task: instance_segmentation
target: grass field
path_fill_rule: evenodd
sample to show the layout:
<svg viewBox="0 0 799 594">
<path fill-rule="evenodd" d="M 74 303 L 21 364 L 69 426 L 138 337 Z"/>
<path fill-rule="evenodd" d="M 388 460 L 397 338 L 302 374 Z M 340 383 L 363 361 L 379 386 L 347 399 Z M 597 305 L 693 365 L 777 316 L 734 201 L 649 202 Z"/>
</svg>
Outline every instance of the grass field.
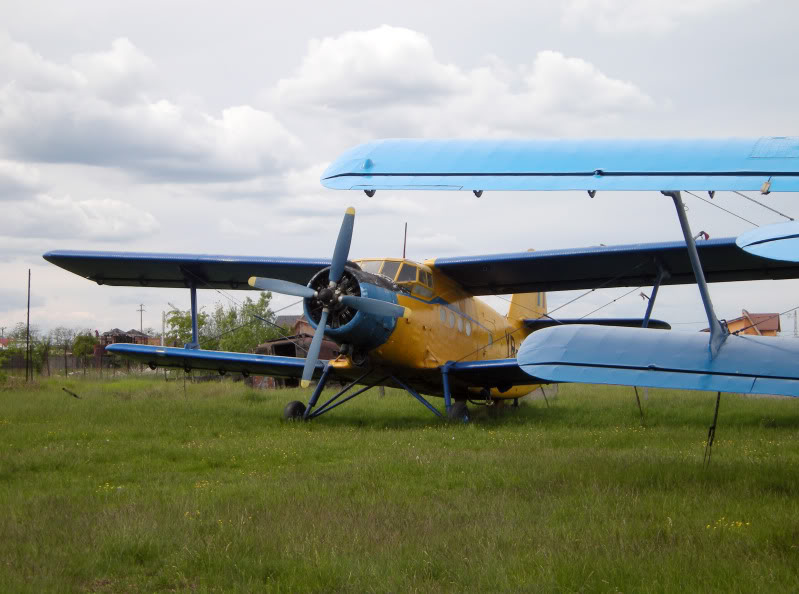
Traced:
<svg viewBox="0 0 799 594">
<path fill-rule="evenodd" d="M 469 426 L 439 421 L 408 396 L 389 390 L 384 398 L 369 393 L 310 423 L 283 423 L 279 417 L 285 403 L 302 395 L 289 391 L 254 391 L 230 382 L 189 385 L 185 397 L 182 383 L 125 378 L 106 382 L 55 379 L 27 387 L 18 385 L 0 392 L 0 590 L 4 592 L 257 591 L 407 591 L 764 592 L 799 591 L 799 401 L 723 395 L 711 468 L 703 470 L 702 457 L 715 394 L 652 391 L 643 403 L 647 421 L 641 426 L 632 389 L 564 386 L 549 408 L 538 399 L 495 415 L 477 409 Z M 61 391 L 62 385 L 81 395 L 80 401 Z"/>
</svg>

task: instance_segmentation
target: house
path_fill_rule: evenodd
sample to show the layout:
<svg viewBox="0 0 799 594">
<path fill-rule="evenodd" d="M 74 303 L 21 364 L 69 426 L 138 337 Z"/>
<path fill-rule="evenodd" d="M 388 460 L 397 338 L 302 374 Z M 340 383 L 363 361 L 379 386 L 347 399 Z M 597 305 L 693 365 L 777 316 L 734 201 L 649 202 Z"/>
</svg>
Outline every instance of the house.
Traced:
<svg viewBox="0 0 799 594">
<path fill-rule="evenodd" d="M 730 333 L 769 336 L 777 336 L 781 329 L 780 322 L 780 318 L 778 313 L 751 313 L 743 308 L 741 317 L 726 321 Z M 704 332 L 709 332 L 708 328 L 701 330 Z"/>
<path fill-rule="evenodd" d="M 147 344 L 153 344 L 150 342 L 152 338 L 148 335 L 137 330 L 133 329 L 126 332 L 115 328 L 98 336 L 100 344 L 103 348 L 108 345 L 120 343 Z M 158 341 L 154 344 L 161 344 Z"/>
</svg>

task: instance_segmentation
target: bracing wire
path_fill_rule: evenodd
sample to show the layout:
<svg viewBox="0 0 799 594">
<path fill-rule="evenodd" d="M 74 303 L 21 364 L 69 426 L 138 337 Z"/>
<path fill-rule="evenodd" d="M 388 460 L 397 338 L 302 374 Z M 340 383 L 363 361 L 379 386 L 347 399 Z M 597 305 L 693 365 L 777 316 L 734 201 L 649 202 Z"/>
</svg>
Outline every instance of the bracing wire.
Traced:
<svg viewBox="0 0 799 594">
<path fill-rule="evenodd" d="M 685 193 L 689 194 L 700 200 L 725 212 L 756 227 L 760 227 L 757 224 L 729 210 L 724 208 L 719 205 L 704 198 L 692 192 L 686 190 Z"/>
<path fill-rule="evenodd" d="M 746 195 L 738 191 L 733 190 L 732 192 L 754 203 L 787 219 L 793 222 L 795 219 L 781 212 Z"/>
</svg>

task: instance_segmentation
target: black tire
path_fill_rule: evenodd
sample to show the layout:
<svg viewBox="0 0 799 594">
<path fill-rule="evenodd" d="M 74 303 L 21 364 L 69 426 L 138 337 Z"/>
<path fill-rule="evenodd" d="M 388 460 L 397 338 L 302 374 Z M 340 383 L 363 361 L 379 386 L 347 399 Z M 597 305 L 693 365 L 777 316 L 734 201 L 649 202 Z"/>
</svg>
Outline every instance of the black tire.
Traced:
<svg viewBox="0 0 799 594">
<path fill-rule="evenodd" d="M 469 413 L 466 401 L 453 401 L 448 414 L 448 418 L 453 421 L 468 422 L 469 420 Z"/>
<path fill-rule="evenodd" d="M 284 409 L 283 416 L 284 420 L 293 421 L 298 420 L 302 420 L 306 407 L 303 402 L 297 401 L 290 401 Z"/>
</svg>

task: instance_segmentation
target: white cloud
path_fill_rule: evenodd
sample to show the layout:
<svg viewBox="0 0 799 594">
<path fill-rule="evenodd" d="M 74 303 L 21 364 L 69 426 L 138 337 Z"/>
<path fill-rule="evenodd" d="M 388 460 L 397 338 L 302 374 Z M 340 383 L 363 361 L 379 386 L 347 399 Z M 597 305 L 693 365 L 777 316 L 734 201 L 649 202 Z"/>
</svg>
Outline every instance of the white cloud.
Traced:
<svg viewBox="0 0 799 594">
<path fill-rule="evenodd" d="M 49 62 L 24 45 L 6 38 L 0 38 L 0 145 L 6 154 L 30 161 L 91 164 L 123 168 L 146 178 L 195 181 L 247 178 L 279 170 L 296 155 L 300 142 L 270 113 L 244 105 L 228 107 L 218 115 L 209 114 L 192 104 L 181 104 L 168 99 L 151 97 L 157 86 L 155 68 L 151 61 L 126 39 L 115 40 L 110 51 L 75 56 L 69 65 Z"/>
<path fill-rule="evenodd" d="M 230 219 L 224 216 L 219 222 L 219 230 L 222 234 L 229 235 L 239 236 L 254 237 L 258 235 L 255 230 L 246 225 L 234 222 Z"/>
<path fill-rule="evenodd" d="M 656 107 L 655 102 L 632 82 L 612 78 L 589 62 L 553 51 L 539 51 L 531 64 L 511 68 L 496 57 L 489 57 L 478 67 L 468 70 L 440 62 L 436 57 L 430 41 L 422 34 L 404 29 L 383 26 L 370 31 L 353 32 L 312 42 L 301 65 L 292 77 L 281 80 L 267 95 L 288 114 L 293 114 L 299 125 L 337 127 L 342 131 L 334 137 L 415 136 L 446 136 L 593 135 L 615 131 L 611 124 L 623 117 L 649 111 Z"/>
<path fill-rule="evenodd" d="M 426 228 L 425 233 L 417 235 L 409 235 L 407 239 L 408 247 L 416 253 L 436 254 L 437 255 L 455 252 L 463 249 L 464 245 L 453 235 L 434 231 Z"/>
<path fill-rule="evenodd" d="M 323 109 L 345 110 L 374 109 L 375 105 L 384 106 L 398 103 L 431 101 L 466 89 L 470 80 L 455 66 L 438 62 L 429 41 L 423 34 L 407 29 L 384 25 L 373 30 L 348 32 L 339 36 L 310 40 L 306 55 L 295 76 L 279 81 L 274 92 L 282 103 L 313 104 Z"/>
<path fill-rule="evenodd" d="M 66 238 L 95 241 L 121 241 L 143 237 L 154 234 L 160 226 L 153 215 L 119 201 L 111 199 L 87 200 L 75 200 L 68 196 L 59 198 L 44 194 L 39 194 L 34 198 L 18 202 L 7 208 L 0 233 L 8 237 L 62 239 Z"/>
<path fill-rule="evenodd" d="M 568 28 L 589 27 L 603 33 L 667 33 L 684 21 L 705 16 L 720 11 L 727 11 L 759 0 L 567 0 L 563 8 L 562 23 Z"/>
<path fill-rule="evenodd" d="M 27 197 L 33 192 L 41 189 L 41 185 L 39 172 L 35 168 L 22 163 L 10 161 L 0 160 L 0 201 L 5 200 L 15 200 Z"/>
</svg>

